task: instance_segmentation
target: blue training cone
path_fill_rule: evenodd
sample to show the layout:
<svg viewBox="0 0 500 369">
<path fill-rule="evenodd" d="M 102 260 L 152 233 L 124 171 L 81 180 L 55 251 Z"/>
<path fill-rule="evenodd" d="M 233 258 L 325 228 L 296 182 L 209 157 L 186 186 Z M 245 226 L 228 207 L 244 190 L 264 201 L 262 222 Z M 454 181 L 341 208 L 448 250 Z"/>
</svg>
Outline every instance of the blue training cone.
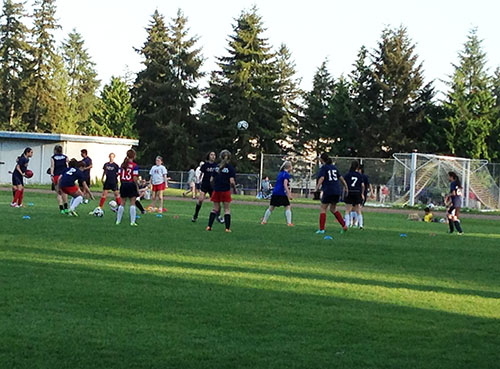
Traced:
<svg viewBox="0 0 500 369">
<path fill-rule="evenodd" d="M 23 220 L 24 219 L 28 220 L 32 218 L 28 215 L 24 215 L 26 216 L 23 216 Z"/>
<path fill-rule="evenodd" d="M 334 237 L 328 235 L 324 237 L 324 240 L 332 240 L 333 238 Z"/>
</svg>

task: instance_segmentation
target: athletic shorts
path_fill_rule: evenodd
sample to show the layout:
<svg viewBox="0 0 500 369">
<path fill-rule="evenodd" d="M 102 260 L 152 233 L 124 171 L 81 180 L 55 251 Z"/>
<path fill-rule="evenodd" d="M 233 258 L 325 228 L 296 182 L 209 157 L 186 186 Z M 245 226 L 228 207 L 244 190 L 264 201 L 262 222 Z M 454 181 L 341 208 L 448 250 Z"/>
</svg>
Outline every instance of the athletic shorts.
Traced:
<svg viewBox="0 0 500 369">
<path fill-rule="evenodd" d="M 54 186 L 58 185 L 60 177 L 62 176 L 60 175 L 54 175 L 52 178 L 52 182 Z"/>
<path fill-rule="evenodd" d="M 75 185 L 72 186 L 64 187 L 61 188 L 61 191 L 65 193 L 70 195 L 76 193 L 78 190 L 79 192 L 79 187 Z"/>
<path fill-rule="evenodd" d="M 83 190 L 83 183 L 85 182 L 90 189 L 90 178 L 86 178 L 88 179 L 80 180 L 79 181 L 79 185 Z"/>
<path fill-rule="evenodd" d="M 153 184 L 152 189 L 153 193 L 154 192 L 164 191 L 166 189 L 166 185 L 164 181 L 163 183 L 156 185 Z"/>
<path fill-rule="evenodd" d="M 120 188 L 120 194 L 121 198 L 134 198 L 139 196 L 138 190 L 137 189 L 137 185 L 133 182 L 122 182 Z"/>
<path fill-rule="evenodd" d="M 195 183 L 195 188 L 196 190 L 200 190 L 201 186 L 200 183 Z"/>
<path fill-rule="evenodd" d="M 336 204 L 339 202 L 340 196 L 341 195 L 326 195 L 324 193 L 321 199 L 321 203 L 326 204 Z"/>
<path fill-rule="evenodd" d="M 231 195 L 231 191 L 213 191 L 213 192 L 211 195 L 211 201 L 219 203 L 222 202 L 230 203 L 232 200 Z"/>
<path fill-rule="evenodd" d="M 13 186 L 24 185 L 23 178 L 23 176 L 16 170 L 15 170 L 12 175 L 12 184 L 15 185 Z"/>
<path fill-rule="evenodd" d="M 208 193 L 211 197 L 213 190 L 213 189 L 209 184 L 207 185 L 202 183 L 200 187 L 201 192 Z"/>
<path fill-rule="evenodd" d="M 363 203 L 363 199 L 362 198 L 361 193 L 349 193 L 347 197 L 345 199 L 345 203 L 354 206 L 359 205 Z"/>
<path fill-rule="evenodd" d="M 103 190 L 107 190 L 116 191 L 118 190 L 118 184 L 115 180 L 115 182 L 111 182 L 105 181 L 103 185 Z"/>
<path fill-rule="evenodd" d="M 290 205 L 290 200 L 289 202 L 288 196 L 278 195 L 272 195 L 270 201 L 270 205 L 275 207 L 288 206 Z"/>
</svg>

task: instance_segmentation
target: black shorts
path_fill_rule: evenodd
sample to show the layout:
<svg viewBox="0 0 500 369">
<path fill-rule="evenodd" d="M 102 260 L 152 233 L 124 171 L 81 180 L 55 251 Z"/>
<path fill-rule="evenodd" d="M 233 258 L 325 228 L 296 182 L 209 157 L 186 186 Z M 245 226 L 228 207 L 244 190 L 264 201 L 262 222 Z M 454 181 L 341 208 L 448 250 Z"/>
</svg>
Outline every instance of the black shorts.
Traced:
<svg viewBox="0 0 500 369">
<path fill-rule="evenodd" d="M 363 199 L 362 198 L 361 193 L 349 193 L 347 197 L 345 199 L 345 203 L 353 206 L 360 205 L 363 203 Z"/>
<path fill-rule="evenodd" d="M 24 185 L 23 178 L 23 176 L 16 170 L 15 170 L 12 175 L 12 182 L 13 186 Z"/>
<path fill-rule="evenodd" d="M 200 190 L 201 186 L 200 183 L 195 183 L 195 188 L 196 190 Z"/>
<path fill-rule="evenodd" d="M 79 185 L 79 187 L 83 189 L 83 183 L 85 182 L 90 189 L 90 178 L 85 178 L 87 179 L 81 180 L 78 181 Z"/>
<path fill-rule="evenodd" d="M 201 192 L 208 193 L 211 197 L 213 190 L 212 186 L 209 185 L 211 184 L 207 184 L 201 183 L 200 190 Z"/>
<path fill-rule="evenodd" d="M 270 204 L 271 206 L 278 207 L 285 206 L 285 207 L 290 205 L 290 202 L 287 196 L 279 195 L 272 195 L 271 197 Z"/>
<path fill-rule="evenodd" d="M 116 182 L 111 182 L 105 181 L 103 185 L 103 190 L 109 190 L 114 191 L 118 190 L 118 183 Z"/>
<path fill-rule="evenodd" d="M 326 195 L 324 193 L 321 199 L 321 203 L 326 204 L 336 204 L 339 202 L 340 196 L 341 195 Z"/>
<path fill-rule="evenodd" d="M 139 195 L 137 190 L 137 186 L 135 183 L 131 182 L 125 182 L 121 184 L 120 189 L 120 196 L 123 198 L 131 198 L 138 197 Z"/>
</svg>

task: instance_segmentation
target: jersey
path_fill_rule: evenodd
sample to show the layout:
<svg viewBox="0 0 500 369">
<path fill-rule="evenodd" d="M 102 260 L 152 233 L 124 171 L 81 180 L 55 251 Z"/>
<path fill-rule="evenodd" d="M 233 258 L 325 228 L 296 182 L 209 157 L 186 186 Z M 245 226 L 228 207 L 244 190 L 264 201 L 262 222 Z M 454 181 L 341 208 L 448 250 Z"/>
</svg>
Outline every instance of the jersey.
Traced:
<svg viewBox="0 0 500 369">
<path fill-rule="evenodd" d="M 273 195 L 282 196 L 287 196 L 287 194 L 284 181 L 286 180 L 290 181 L 291 176 L 290 175 L 287 171 L 283 170 L 284 171 L 280 171 L 277 177 L 276 183 L 272 193 Z"/>
<path fill-rule="evenodd" d="M 227 164 L 224 168 L 220 169 L 217 165 L 214 170 L 215 171 L 214 182 L 214 191 L 221 192 L 229 191 L 231 187 L 230 184 L 230 178 L 235 178 L 236 172 L 233 166 Z"/>
<path fill-rule="evenodd" d="M 164 175 L 167 175 L 167 169 L 162 165 L 154 165 L 151 169 L 149 173 L 151 177 L 151 181 L 153 185 L 159 185 L 165 182 Z"/>
<path fill-rule="evenodd" d="M 359 172 L 355 172 L 349 171 L 344 177 L 347 183 L 348 187 L 348 191 L 351 193 L 357 193 L 361 194 L 362 190 L 362 186 L 363 180 L 362 176 Z"/>
<path fill-rule="evenodd" d="M 105 181 L 110 184 L 117 183 L 118 181 L 119 166 L 115 163 L 113 162 L 109 162 L 105 164 L 104 163 L 103 169 L 106 177 Z"/>
<path fill-rule="evenodd" d="M 334 195 L 341 195 L 341 190 L 339 177 L 341 177 L 335 165 L 331 164 L 326 164 L 321 167 L 318 177 L 319 178 L 323 177 L 324 179 L 322 184 L 322 188 L 323 194 L 327 196 Z"/>
<path fill-rule="evenodd" d="M 90 157 L 86 156 L 88 157 L 83 158 L 82 161 L 83 162 L 84 162 L 86 167 L 92 165 L 92 161 Z M 83 171 L 85 180 L 89 180 L 90 178 L 90 169 L 87 169 Z"/>
<path fill-rule="evenodd" d="M 58 176 L 62 175 L 67 168 L 68 168 L 67 163 L 67 156 L 63 154 L 55 154 L 51 157 L 54 162 L 54 170 L 53 175 Z"/>
<path fill-rule="evenodd" d="M 202 185 L 205 187 L 210 186 L 210 182 L 212 177 L 213 177 L 215 172 L 215 168 L 217 168 L 217 164 L 215 163 L 205 162 L 200 169 L 203 176 L 202 181 Z"/>
<path fill-rule="evenodd" d="M 14 173 L 20 174 L 19 173 L 17 170 L 17 166 L 19 165 L 19 167 L 22 173 L 25 174 L 27 170 L 27 168 L 29 161 L 29 157 L 28 159 L 25 155 L 21 155 L 17 160 L 16 166 L 14 169 Z"/>
<path fill-rule="evenodd" d="M 78 181 L 83 181 L 84 179 L 84 172 L 77 168 L 67 168 L 63 173 L 60 179 L 59 180 L 59 185 L 61 188 L 64 187 L 71 187 L 75 185 L 75 181 L 80 180 Z"/>
<path fill-rule="evenodd" d="M 462 190 L 460 186 L 458 185 L 456 181 L 454 181 L 450 183 L 450 194 L 456 193 L 454 194 L 456 195 L 451 195 L 451 200 L 453 204 L 453 206 L 457 207 L 461 207 L 462 201 Z"/>
<path fill-rule="evenodd" d="M 138 177 L 139 173 L 139 169 L 136 163 L 134 162 L 128 162 L 126 168 L 120 167 L 119 170 L 119 174 L 121 183 L 131 183 L 135 182 L 134 177 Z"/>
</svg>

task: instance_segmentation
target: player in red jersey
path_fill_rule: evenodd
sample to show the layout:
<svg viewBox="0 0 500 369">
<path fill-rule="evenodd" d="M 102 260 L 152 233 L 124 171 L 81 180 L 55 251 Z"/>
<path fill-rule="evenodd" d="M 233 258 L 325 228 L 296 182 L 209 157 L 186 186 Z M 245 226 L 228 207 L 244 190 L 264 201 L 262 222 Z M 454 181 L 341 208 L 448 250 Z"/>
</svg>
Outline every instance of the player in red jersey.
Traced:
<svg viewBox="0 0 500 369">
<path fill-rule="evenodd" d="M 126 204 L 128 199 L 130 199 L 130 226 L 137 226 L 136 219 L 136 199 L 139 195 L 139 182 L 138 184 L 139 170 L 137 165 L 134 161 L 137 153 L 132 149 L 127 151 L 127 155 L 119 170 L 119 175 L 121 184 L 120 189 L 120 193 L 122 200 L 121 205 L 118 207 L 116 224 L 119 225 L 121 222 Z"/>
</svg>

